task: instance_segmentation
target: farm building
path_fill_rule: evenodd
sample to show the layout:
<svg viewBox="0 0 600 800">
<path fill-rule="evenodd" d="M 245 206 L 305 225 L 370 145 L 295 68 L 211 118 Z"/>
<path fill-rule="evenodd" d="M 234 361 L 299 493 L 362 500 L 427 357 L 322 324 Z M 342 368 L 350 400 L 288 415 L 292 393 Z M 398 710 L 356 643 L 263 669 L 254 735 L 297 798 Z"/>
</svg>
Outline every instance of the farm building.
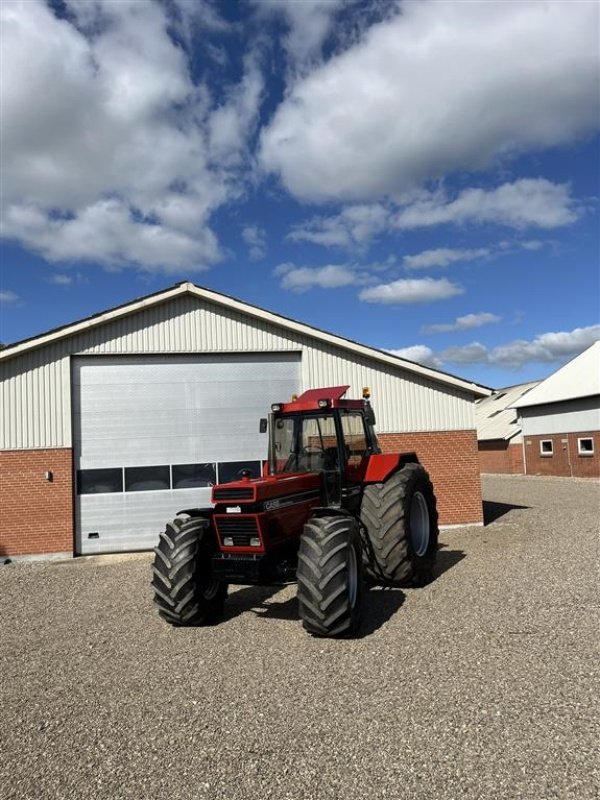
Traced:
<svg viewBox="0 0 600 800">
<path fill-rule="evenodd" d="M 481 473 L 514 474 L 522 474 L 524 470 L 523 445 L 522 432 L 517 412 L 512 405 L 540 382 L 536 381 L 499 389 L 489 396 L 476 400 L 475 411 Z"/>
<path fill-rule="evenodd" d="M 514 402 L 522 429 L 524 441 L 525 472 L 529 474 L 580 477 L 600 477 L 600 340 L 585 351 L 551 375 L 530 391 Z"/>
<path fill-rule="evenodd" d="M 360 397 L 363 385 L 371 388 L 382 450 L 415 450 L 434 480 L 442 525 L 483 522 L 473 400 L 490 393 L 486 388 L 317 329 L 187 282 L 13 345 L 0 352 L 2 390 L 0 554 L 86 554 L 151 549 L 160 529 L 179 509 L 209 504 L 211 484 L 234 479 L 243 465 L 258 473 L 268 445 L 257 424 L 271 404 L 311 387 L 350 384 L 349 397 Z"/>
</svg>

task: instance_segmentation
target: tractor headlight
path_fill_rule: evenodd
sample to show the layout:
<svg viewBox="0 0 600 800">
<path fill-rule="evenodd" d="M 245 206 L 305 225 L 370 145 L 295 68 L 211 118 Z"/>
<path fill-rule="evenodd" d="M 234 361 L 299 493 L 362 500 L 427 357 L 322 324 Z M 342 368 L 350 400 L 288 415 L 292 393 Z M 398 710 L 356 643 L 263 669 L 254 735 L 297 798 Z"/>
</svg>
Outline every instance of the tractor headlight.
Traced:
<svg viewBox="0 0 600 800">
<path fill-rule="evenodd" d="M 261 543 L 259 537 L 254 536 L 250 538 L 250 546 L 253 547 L 260 547 Z"/>
<path fill-rule="evenodd" d="M 275 403 L 271 405 L 271 411 L 274 413 L 280 412 L 282 408 L 282 404 L 278 403 Z"/>
<path fill-rule="evenodd" d="M 330 403 L 328 399 L 320 399 L 318 402 L 318 407 L 321 408 L 328 408 Z"/>
<path fill-rule="evenodd" d="M 223 537 L 223 545 L 227 547 L 233 547 L 234 545 L 233 538 L 230 536 L 227 536 Z"/>
</svg>

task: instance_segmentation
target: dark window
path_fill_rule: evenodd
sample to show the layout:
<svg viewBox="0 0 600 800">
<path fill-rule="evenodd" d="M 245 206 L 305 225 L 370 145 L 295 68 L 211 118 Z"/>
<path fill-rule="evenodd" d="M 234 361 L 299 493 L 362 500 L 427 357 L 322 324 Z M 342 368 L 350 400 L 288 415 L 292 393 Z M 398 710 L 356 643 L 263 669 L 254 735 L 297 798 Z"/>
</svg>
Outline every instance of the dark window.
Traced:
<svg viewBox="0 0 600 800">
<path fill-rule="evenodd" d="M 78 494 L 113 493 L 123 491 L 123 476 L 121 468 L 109 468 L 105 469 L 95 469 L 79 470 L 77 473 L 77 490 Z"/>
<path fill-rule="evenodd" d="M 172 489 L 178 489 L 208 487 L 213 486 L 216 482 L 216 465 L 213 463 L 201 463 L 197 464 L 172 465 Z"/>
<path fill-rule="evenodd" d="M 581 455 L 594 455 L 594 443 L 593 438 L 578 438 L 578 453 Z"/>
<path fill-rule="evenodd" d="M 553 454 L 553 440 L 540 440 L 540 454 L 543 456 L 549 456 Z"/>
<path fill-rule="evenodd" d="M 237 461 L 235 462 L 223 462 L 218 464 L 218 479 L 219 483 L 226 483 L 241 480 L 240 470 L 249 469 L 251 478 L 258 478 L 261 474 L 261 461 Z"/>
<path fill-rule="evenodd" d="M 170 470 L 168 465 L 163 465 L 159 466 L 133 467 L 125 468 L 125 491 L 130 492 L 139 491 L 164 490 L 170 488 Z"/>
</svg>

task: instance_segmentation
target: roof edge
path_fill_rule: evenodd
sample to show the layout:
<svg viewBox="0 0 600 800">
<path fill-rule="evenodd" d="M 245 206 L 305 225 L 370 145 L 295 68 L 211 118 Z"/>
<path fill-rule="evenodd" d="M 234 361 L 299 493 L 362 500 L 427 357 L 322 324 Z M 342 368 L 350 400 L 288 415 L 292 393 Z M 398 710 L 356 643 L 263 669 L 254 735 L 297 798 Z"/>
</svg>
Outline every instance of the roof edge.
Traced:
<svg viewBox="0 0 600 800">
<path fill-rule="evenodd" d="M 486 397 L 493 393 L 492 389 L 441 371 L 402 358 L 370 346 L 361 344 L 341 336 L 283 316 L 224 294 L 198 286 L 190 281 L 184 281 L 166 289 L 99 313 L 8 346 L 0 352 L 0 361 L 7 360 L 56 341 L 61 340 L 144 309 L 167 301 L 181 295 L 189 294 L 270 323 L 342 348 L 377 360 L 467 392 L 479 397 Z"/>
</svg>

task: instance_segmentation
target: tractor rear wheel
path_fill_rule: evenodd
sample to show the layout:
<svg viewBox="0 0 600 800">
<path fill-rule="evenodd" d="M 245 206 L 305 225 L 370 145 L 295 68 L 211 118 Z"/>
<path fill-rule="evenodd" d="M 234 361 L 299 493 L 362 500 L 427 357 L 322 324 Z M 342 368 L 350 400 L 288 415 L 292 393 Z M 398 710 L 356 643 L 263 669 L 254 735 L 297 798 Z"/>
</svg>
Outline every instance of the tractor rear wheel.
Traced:
<svg viewBox="0 0 600 800">
<path fill-rule="evenodd" d="M 344 516 L 313 517 L 305 524 L 299 547 L 297 575 L 299 608 L 304 628 L 314 635 L 325 637 L 341 637 L 351 635 L 357 631 L 360 625 L 363 595 L 362 564 L 362 546 L 356 519 Z"/>
<path fill-rule="evenodd" d="M 221 614 L 227 594 L 227 585 L 213 578 L 211 572 L 211 558 L 216 549 L 216 544 L 208 519 L 194 517 L 186 519 L 176 518 L 173 522 L 167 524 L 165 532 L 161 533 L 158 546 L 154 549 L 153 578 L 152 584 L 160 616 L 174 626 L 195 626 L 213 623 Z"/>
<path fill-rule="evenodd" d="M 367 530 L 369 541 L 365 550 L 365 566 L 368 578 L 375 582 L 400 586 L 420 586 L 432 581 L 438 542 L 438 517 L 433 487 L 428 474 L 420 464 L 411 463 L 394 473 L 383 483 L 369 485 L 364 490 L 361 508 L 361 520 Z"/>
</svg>

